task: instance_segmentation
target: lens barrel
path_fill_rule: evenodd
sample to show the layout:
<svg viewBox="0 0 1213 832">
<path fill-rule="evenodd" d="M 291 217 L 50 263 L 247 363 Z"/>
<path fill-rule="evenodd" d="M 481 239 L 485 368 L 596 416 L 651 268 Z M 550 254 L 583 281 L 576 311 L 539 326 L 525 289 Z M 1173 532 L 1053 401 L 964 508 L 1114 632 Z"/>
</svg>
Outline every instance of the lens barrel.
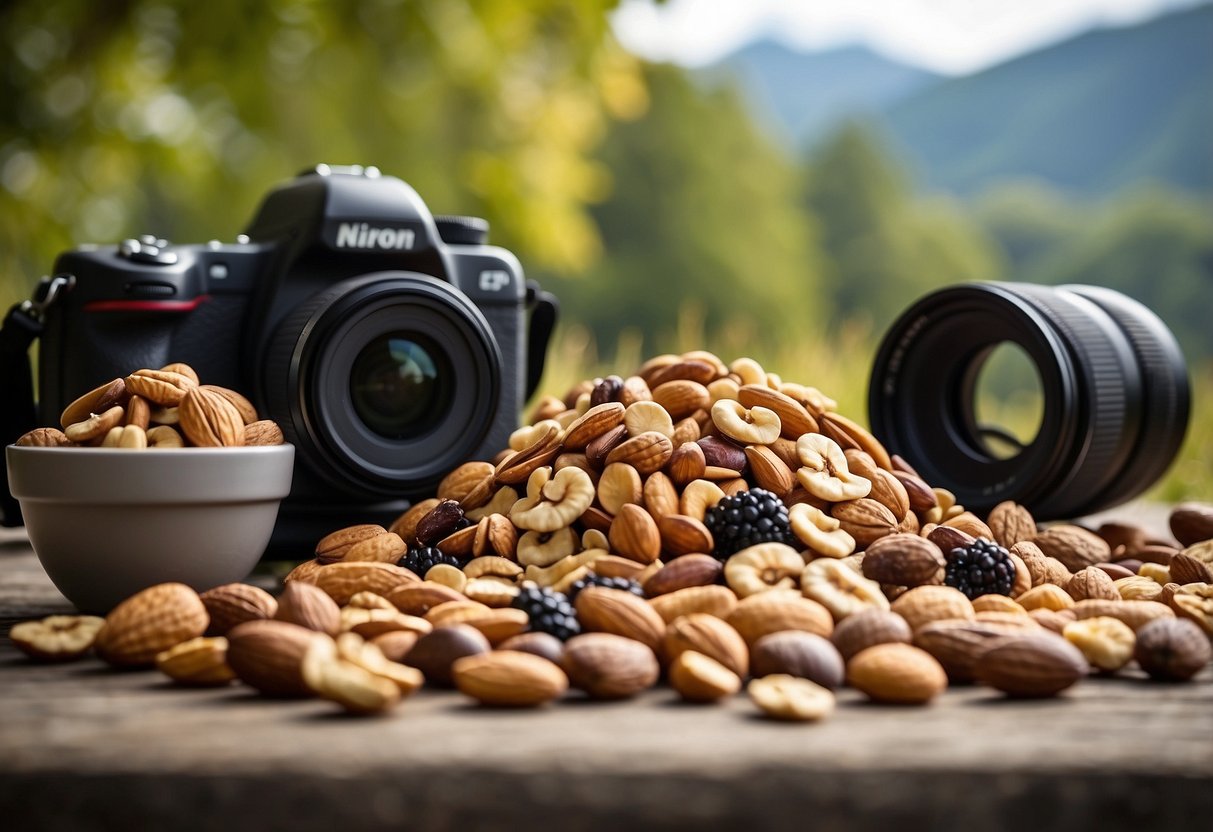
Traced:
<svg viewBox="0 0 1213 832">
<path fill-rule="evenodd" d="M 299 457 L 322 480 L 348 494 L 398 498 L 430 491 L 447 472 L 476 453 L 496 419 L 502 375 L 502 357 L 491 328 L 478 308 L 453 286 L 428 276 L 405 272 L 380 272 L 342 281 L 302 303 L 278 326 L 268 348 L 262 385 L 270 415 L 282 426 L 287 439 L 296 444 Z"/>
<path fill-rule="evenodd" d="M 1091 513 L 1131 499 L 1152 485 L 1172 462 L 1182 442 L 1189 418 L 1190 392 L 1184 357 L 1168 328 L 1148 308 L 1113 290 L 1088 286 L 1051 287 L 1016 283 L 971 283 L 941 289 L 918 300 L 889 329 L 878 350 L 869 385 L 870 425 L 891 452 L 905 457 L 929 483 L 949 489 L 966 508 L 984 511 L 1007 499 L 1026 505 L 1038 519 L 1066 518 Z M 978 376 L 990 352 L 1005 342 L 1019 347 L 1036 367 L 1044 408 L 1037 435 L 1007 459 L 990 453 L 974 411 Z"/>
</svg>

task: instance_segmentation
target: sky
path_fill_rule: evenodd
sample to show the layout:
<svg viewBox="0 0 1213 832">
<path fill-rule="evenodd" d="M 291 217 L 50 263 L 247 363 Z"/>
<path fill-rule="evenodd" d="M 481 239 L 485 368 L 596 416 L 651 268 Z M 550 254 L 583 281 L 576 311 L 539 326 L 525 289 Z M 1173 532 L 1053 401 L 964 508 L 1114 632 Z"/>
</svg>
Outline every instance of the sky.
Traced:
<svg viewBox="0 0 1213 832">
<path fill-rule="evenodd" d="M 616 35 L 627 49 L 648 59 L 697 66 L 713 62 L 749 42 L 767 36 L 807 51 L 861 43 L 893 59 L 942 73 L 963 75 L 1101 25 L 1125 25 L 1153 17 L 1169 9 L 1198 5 L 1206 0 L 669 0 L 660 6 L 649 0 L 624 0 L 612 19 Z"/>
</svg>

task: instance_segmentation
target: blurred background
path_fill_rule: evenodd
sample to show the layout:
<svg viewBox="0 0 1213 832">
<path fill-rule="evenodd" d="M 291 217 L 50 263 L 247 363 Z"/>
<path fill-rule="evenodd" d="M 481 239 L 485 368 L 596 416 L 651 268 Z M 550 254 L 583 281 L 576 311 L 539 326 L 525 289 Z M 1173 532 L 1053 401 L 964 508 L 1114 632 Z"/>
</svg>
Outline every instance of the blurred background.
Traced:
<svg viewBox="0 0 1213 832">
<path fill-rule="evenodd" d="M 933 287 L 973 278 L 1110 285 L 1148 304 L 1172 327 L 1187 353 L 1196 389 L 1193 422 L 1181 459 L 1152 496 L 1213 498 L 1213 7 L 1188 0 L 903 0 L 747 0 L 626 0 L 333 0 L 167 2 L 163 0 L 9 0 L 0 7 L 0 295 L 5 307 L 25 296 L 66 246 L 151 232 L 183 243 L 236 236 L 270 186 L 319 161 L 373 164 L 412 183 L 435 212 L 482 214 L 492 222 L 494 241 L 516 251 L 530 274 L 560 296 L 564 314 L 544 390 L 560 395 L 571 382 L 606 371 L 627 372 L 652 353 L 707 347 L 727 359 L 748 354 L 785 378 L 819 386 L 862 420 L 871 358 L 884 327 L 914 298 Z M 1033 419 L 1031 390 L 994 403 L 1008 425 Z"/>
</svg>

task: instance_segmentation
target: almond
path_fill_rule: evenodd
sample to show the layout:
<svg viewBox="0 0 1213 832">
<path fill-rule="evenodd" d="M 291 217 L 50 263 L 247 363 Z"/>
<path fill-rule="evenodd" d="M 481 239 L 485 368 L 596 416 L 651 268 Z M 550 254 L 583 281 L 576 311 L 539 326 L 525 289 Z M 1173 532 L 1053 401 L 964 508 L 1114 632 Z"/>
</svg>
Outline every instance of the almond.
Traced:
<svg viewBox="0 0 1213 832">
<path fill-rule="evenodd" d="M 340 562 L 320 567 L 316 573 L 315 584 L 327 593 L 340 605 L 345 604 L 355 594 L 362 591 L 369 591 L 385 597 L 396 587 L 406 583 L 416 582 L 420 579 L 410 571 L 393 564 L 365 561 L 355 562 Z"/>
<path fill-rule="evenodd" d="M 747 677 L 749 670 L 749 651 L 745 641 L 733 627 L 717 617 L 701 613 L 696 613 L 680 617 L 667 625 L 661 642 L 662 654 L 667 662 L 672 662 L 684 651 L 696 651 L 715 660 L 740 677 Z"/>
<path fill-rule="evenodd" d="M 992 647 L 983 653 L 974 665 L 974 674 L 979 681 L 1014 697 L 1036 698 L 1054 696 L 1086 676 L 1089 668 L 1087 661 L 1079 650 L 1063 638 L 1052 634 L 1014 636 Z"/>
<path fill-rule="evenodd" d="M 564 449 L 570 451 L 581 451 L 586 449 L 589 443 L 621 425 L 622 425 L 626 408 L 620 402 L 606 402 L 592 407 L 570 425 L 565 434 L 563 442 Z"/>
<path fill-rule="evenodd" d="M 650 604 L 667 624 L 683 615 L 700 612 L 727 619 L 738 604 L 737 596 L 727 587 L 718 585 L 689 586 L 650 599 Z"/>
<path fill-rule="evenodd" d="M 721 575 L 723 570 L 723 564 L 711 555 L 693 553 L 674 558 L 645 581 L 643 587 L 646 595 L 651 598 L 689 587 L 713 585 Z"/>
<path fill-rule="evenodd" d="M 302 663 L 309 646 L 316 640 L 331 640 L 329 636 L 283 621 L 266 620 L 246 622 L 232 629 L 228 634 L 227 662 L 239 679 L 268 696 L 307 696 L 310 692 L 302 677 Z"/>
<path fill-rule="evenodd" d="M 780 631 L 763 636 L 754 645 L 752 653 L 752 668 L 754 676 L 758 677 L 776 674 L 785 674 L 810 680 L 832 691 L 841 686 L 845 675 L 845 664 L 837 648 L 828 640 L 815 634 L 801 631 Z"/>
<path fill-rule="evenodd" d="M 203 635 L 209 620 L 205 605 L 194 590 L 182 583 L 164 583 L 150 587 L 123 601 L 106 616 L 105 623 L 97 635 L 95 646 L 99 655 L 110 664 L 122 666 L 142 666 L 152 664 L 157 654 L 187 640 Z"/>
<path fill-rule="evenodd" d="M 867 648 L 853 657 L 847 665 L 847 682 L 875 701 L 896 704 L 925 704 L 947 688 L 947 676 L 939 662 L 927 652 L 914 646 L 900 643 L 886 643 Z"/>
<path fill-rule="evenodd" d="M 1213 539 L 1213 505 L 1196 503 L 1186 503 L 1177 506 L 1172 510 L 1169 521 L 1171 530 L 1177 541 L 1185 547 L 1207 540 Z"/>
<path fill-rule="evenodd" d="M 245 424 L 239 410 L 224 396 L 204 388 L 191 388 L 180 401 L 179 411 L 180 429 L 192 444 L 202 447 L 224 447 L 241 446 L 245 444 Z"/>
<path fill-rule="evenodd" d="M 343 560 L 347 552 L 357 544 L 384 534 L 388 531 L 378 524 L 361 524 L 343 528 L 326 535 L 316 544 L 315 553 L 317 558 L 327 563 Z"/>
<path fill-rule="evenodd" d="M 278 608 L 274 618 L 301 626 L 311 630 L 334 636 L 341 630 L 341 610 L 335 601 L 319 587 L 299 582 L 292 582 L 285 587 L 278 600 Z"/>
<path fill-rule="evenodd" d="M 652 387 L 652 400 L 664 408 L 673 420 L 677 421 L 687 417 L 698 410 L 710 408 L 711 396 L 704 384 L 696 380 L 684 378 L 673 378 Z"/>
<path fill-rule="evenodd" d="M 61 416 L 61 427 L 65 429 L 69 426 L 87 420 L 91 414 L 102 413 L 115 406 L 121 406 L 125 404 L 130 394 L 126 388 L 125 379 L 118 378 L 99 386 L 81 396 L 66 407 Z"/>
<path fill-rule="evenodd" d="M 267 592 L 257 587 L 242 583 L 231 583 L 208 590 L 200 595 L 209 617 L 208 632 L 214 635 L 225 635 L 231 628 L 247 621 L 268 619 L 274 617 L 278 604 L 277 600 Z"/>
<path fill-rule="evenodd" d="M 405 614 L 417 616 L 423 616 L 432 608 L 444 603 L 462 600 L 464 596 L 460 592 L 433 581 L 405 582 L 383 596 Z"/>
<path fill-rule="evenodd" d="M 897 532 L 899 519 L 885 506 L 873 499 L 865 497 L 833 504 L 830 511 L 831 515 L 840 522 L 840 527 L 854 538 L 858 548 L 863 549 L 882 537 Z"/>
<path fill-rule="evenodd" d="M 661 551 L 661 536 L 657 525 L 650 513 L 636 504 L 624 504 L 620 509 L 610 526 L 608 537 L 611 545 L 612 551 L 641 563 L 651 563 L 659 558 Z"/>
<path fill-rule="evenodd" d="M 942 665 L 950 680 L 957 683 L 973 682 L 976 662 L 985 651 L 1007 639 L 1021 635 L 1023 629 L 1013 625 L 961 620 L 939 620 L 925 625 L 914 633 L 913 642 L 916 646 L 927 651 Z"/>
<path fill-rule="evenodd" d="M 711 552 L 714 547 L 713 536 L 704 523 L 694 518 L 684 515 L 675 514 L 663 517 L 657 522 L 663 551 L 675 557 L 697 553 Z"/>
<path fill-rule="evenodd" d="M 833 628 L 833 620 L 828 610 L 817 602 L 803 597 L 795 591 L 776 590 L 753 595 L 739 602 L 725 620 L 736 629 L 749 646 L 765 635 L 784 630 L 802 630 L 829 638 Z"/>
<path fill-rule="evenodd" d="M 606 464 L 621 462 L 631 465 L 642 476 L 647 476 L 662 469 L 671 458 L 674 450 L 671 439 L 664 434 L 654 431 L 645 431 L 618 444 L 606 456 Z"/>
<path fill-rule="evenodd" d="M 486 637 L 479 631 L 467 624 L 453 624 L 455 625 L 437 627 L 430 632 L 421 636 L 403 659 L 406 664 L 421 670 L 427 680 L 434 684 L 451 686 L 453 665 L 458 659 L 490 653 L 491 646 Z"/>
<path fill-rule="evenodd" d="M 576 636 L 566 642 L 562 662 L 571 684 L 597 699 L 620 699 L 630 697 L 656 684 L 660 670 L 656 656 L 650 648 L 639 642 L 610 633 L 588 633 Z"/>
<path fill-rule="evenodd" d="M 673 482 L 680 486 L 684 486 L 691 481 L 702 478 L 706 471 L 706 461 L 701 447 L 695 441 L 689 441 L 678 445 L 674 451 L 667 466 L 668 473 Z"/>
<path fill-rule="evenodd" d="M 885 643 L 910 643 L 914 633 L 904 618 L 889 610 L 871 608 L 851 614 L 837 623 L 830 639 L 845 661 L 869 647 Z"/>
<path fill-rule="evenodd" d="M 163 407 L 175 407 L 179 405 L 188 391 L 197 389 L 197 383 L 193 378 L 176 372 L 161 370 L 141 369 L 125 378 L 126 393 L 140 396 L 147 400 Z M 98 412 L 95 408 L 90 412 Z"/>
<path fill-rule="evenodd" d="M 643 599 L 629 592 L 622 590 L 591 586 L 580 591 L 576 598 L 576 608 L 579 620 L 587 631 L 612 633 L 640 642 L 653 650 L 657 650 L 665 633 L 666 626 L 660 615 Z"/>
<path fill-rule="evenodd" d="M 1111 551 L 1106 541 L 1097 535 L 1078 526 L 1064 524 L 1054 526 L 1035 536 L 1031 540 L 1046 556 L 1055 558 L 1071 571 L 1076 572 L 1086 567 L 1110 560 Z"/>
<path fill-rule="evenodd" d="M 494 652 L 463 657 L 455 661 L 452 668 L 453 682 L 459 690 L 484 705 L 514 707 L 535 707 L 559 698 L 567 691 L 569 681 L 564 671 L 550 661 L 534 654 L 515 651 L 500 650 Z"/>
<path fill-rule="evenodd" d="M 890 607 L 892 611 L 901 615 L 915 632 L 920 628 L 933 621 L 958 618 L 972 620 L 975 616 L 971 601 L 959 590 L 945 586 L 921 586 L 910 590 L 895 600 Z"/>
<path fill-rule="evenodd" d="M 796 475 L 770 447 L 759 445 L 750 445 L 745 448 L 745 453 L 753 478 L 758 486 L 772 492 L 781 499 L 786 497 L 797 484 Z"/>
</svg>

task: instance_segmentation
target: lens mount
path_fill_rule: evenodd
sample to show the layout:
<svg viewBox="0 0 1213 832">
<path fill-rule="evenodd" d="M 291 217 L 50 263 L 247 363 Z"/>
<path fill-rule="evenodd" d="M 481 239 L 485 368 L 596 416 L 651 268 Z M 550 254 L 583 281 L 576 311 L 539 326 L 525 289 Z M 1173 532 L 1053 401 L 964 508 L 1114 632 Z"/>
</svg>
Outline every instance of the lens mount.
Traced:
<svg viewBox="0 0 1213 832">
<path fill-rule="evenodd" d="M 962 505 L 982 512 L 1007 499 L 1027 505 L 1039 519 L 1078 516 L 1127 500 L 1147 488 L 1174 459 L 1188 419 L 1188 382 L 1182 355 L 1165 325 L 1142 306 L 1112 291 L 1085 287 L 1052 288 L 1027 284 L 964 284 L 937 291 L 918 301 L 893 324 L 878 350 L 869 387 L 869 422 L 891 451 L 908 459 L 930 483 L 952 490 Z M 1009 458 L 996 457 L 981 438 L 984 427 L 976 422 L 974 402 L 978 376 L 988 355 L 1003 342 L 1018 346 L 1033 364 L 1039 378 L 1043 409 L 1038 434 Z"/>
<path fill-rule="evenodd" d="M 433 487 L 451 469 L 474 454 L 483 442 L 496 417 L 502 372 L 502 357 L 489 325 L 475 304 L 447 283 L 414 272 L 381 272 L 341 281 L 303 303 L 279 325 L 267 354 L 265 384 L 267 404 L 308 467 L 329 484 L 353 495 L 394 496 L 417 494 Z"/>
</svg>

